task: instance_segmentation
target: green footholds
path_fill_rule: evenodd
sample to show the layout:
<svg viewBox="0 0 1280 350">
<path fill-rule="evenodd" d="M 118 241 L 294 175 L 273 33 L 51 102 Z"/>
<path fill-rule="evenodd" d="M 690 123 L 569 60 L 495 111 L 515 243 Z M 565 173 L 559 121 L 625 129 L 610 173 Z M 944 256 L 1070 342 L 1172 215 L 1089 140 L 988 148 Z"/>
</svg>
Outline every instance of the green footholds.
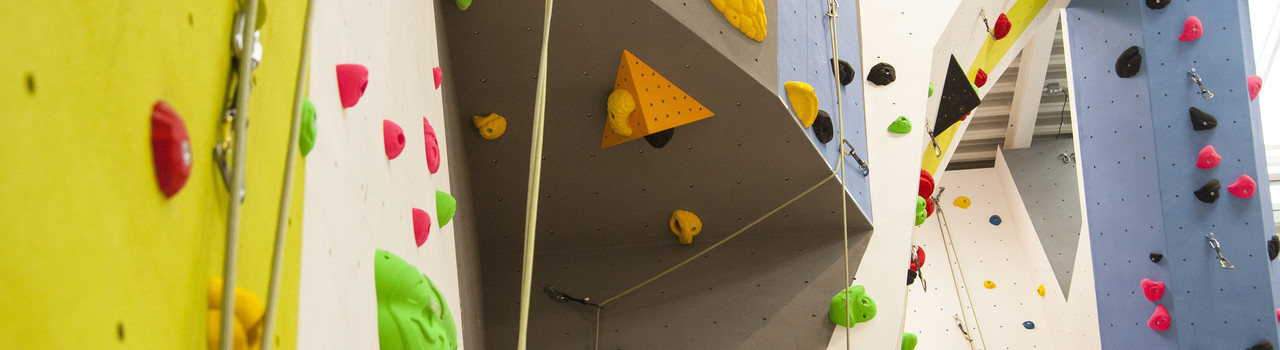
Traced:
<svg viewBox="0 0 1280 350">
<path fill-rule="evenodd" d="M 301 128 L 299 138 L 299 148 L 302 156 L 306 157 L 313 148 L 314 148 L 318 131 L 316 123 L 316 111 L 314 106 L 308 98 L 304 98 L 301 114 Z"/>
<path fill-rule="evenodd" d="M 889 131 L 900 134 L 905 134 L 909 133 L 912 129 L 911 121 L 904 115 L 897 118 L 888 128 Z"/>
<path fill-rule="evenodd" d="M 928 215 L 927 210 L 927 202 L 923 197 L 917 196 L 917 200 L 916 217 L 915 225 L 918 226 L 924 223 Z"/>
<path fill-rule="evenodd" d="M 456 199 L 448 193 L 441 191 L 436 191 L 436 200 L 438 227 L 442 227 L 450 222 L 456 211 Z"/>
<path fill-rule="evenodd" d="M 914 350 L 918 342 L 918 336 L 912 333 L 903 333 L 902 344 L 902 350 Z"/>
<path fill-rule="evenodd" d="M 866 292 L 863 286 L 856 285 L 836 294 L 831 301 L 829 313 L 829 319 L 836 324 L 847 327 L 852 327 L 854 324 L 868 321 L 875 317 L 877 313 L 876 305 L 874 301 Z M 852 321 L 847 317 L 852 316 Z"/>
<path fill-rule="evenodd" d="M 457 7 L 461 10 L 466 10 L 471 6 L 472 0 L 455 0 L 455 3 Z"/>
<path fill-rule="evenodd" d="M 934 84 L 931 82 L 929 82 L 928 97 L 932 97 L 932 96 L 934 92 Z"/>
<path fill-rule="evenodd" d="M 385 350 L 429 349 L 434 350 L 456 350 L 458 345 L 456 325 L 444 297 L 432 282 L 415 267 L 399 257 L 382 249 L 377 249 L 375 255 L 375 279 L 378 319 L 378 329 L 380 349 Z"/>
</svg>

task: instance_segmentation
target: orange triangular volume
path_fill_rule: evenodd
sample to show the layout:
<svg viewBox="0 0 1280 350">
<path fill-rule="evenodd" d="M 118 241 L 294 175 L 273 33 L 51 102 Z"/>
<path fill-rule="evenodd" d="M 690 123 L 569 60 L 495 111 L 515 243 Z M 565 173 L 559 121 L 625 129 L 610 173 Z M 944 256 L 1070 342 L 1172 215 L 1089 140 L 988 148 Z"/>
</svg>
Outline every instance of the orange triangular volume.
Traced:
<svg viewBox="0 0 1280 350">
<path fill-rule="evenodd" d="M 624 136 L 614 133 L 606 118 L 601 147 L 602 149 L 658 132 L 710 117 L 713 113 L 628 51 L 624 50 L 616 79 L 614 89 L 625 89 L 635 98 L 636 108 L 627 119 L 633 131 L 631 136 Z"/>
</svg>

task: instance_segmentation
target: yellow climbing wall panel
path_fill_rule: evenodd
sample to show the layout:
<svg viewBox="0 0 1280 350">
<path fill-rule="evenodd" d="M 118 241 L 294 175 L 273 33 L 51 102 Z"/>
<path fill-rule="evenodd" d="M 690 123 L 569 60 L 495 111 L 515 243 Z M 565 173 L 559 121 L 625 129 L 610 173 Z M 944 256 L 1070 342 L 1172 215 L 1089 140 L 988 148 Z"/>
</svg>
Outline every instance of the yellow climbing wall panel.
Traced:
<svg viewBox="0 0 1280 350">
<path fill-rule="evenodd" d="M 711 116 L 714 114 L 628 51 L 624 50 L 616 80 L 614 89 L 625 89 L 635 97 L 637 107 L 628 118 L 628 124 L 632 125 L 632 136 L 623 136 L 616 133 L 605 123 L 601 147 L 605 148 L 661 131 L 694 122 Z"/>
<path fill-rule="evenodd" d="M 954 124 L 946 129 L 941 133 L 935 136 L 935 139 L 941 149 L 940 156 L 935 151 L 931 142 L 926 146 L 922 158 L 922 169 L 931 174 L 935 174 L 941 162 L 942 158 L 946 156 L 961 125 L 967 121 L 962 120 Z"/>
<path fill-rule="evenodd" d="M 211 277 L 221 277 L 228 197 L 211 152 L 220 135 L 219 121 L 231 60 L 230 34 L 236 1 L 156 0 L 18 0 L 9 4 L 12 11 L 0 11 L 0 53 L 0 100 L 6 106 L 0 136 L 7 145 L 0 158 L 0 286 L 0 349 L 205 349 L 206 285 Z M 238 284 L 265 300 L 305 7 L 303 0 L 269 0 L 267 21 L 261 32 L 265 59 L 255 72 L 247 157 L 247 197 L 243 209 Z M 161 194 L 154 173 L 149 139 L 151 106 L 162 99 L 179 111 L 190 134 L 194 157 L 192 172 L 184 188 L 169 200 Z M 303 168 L 300 162 L 296 175 L 277 333 L 279 349 L 295 349 Z"/>
<path fill-rule="evenodd" d="M 1011 25 L 1009 33 L 1006 37 L 1000 40 L 996 40 L 988 33 L 984 43 L 967 72 L 969 80 L 972 82 L 979 68 L 985 72 L 990 73 L 1032 22 L 1050 0 L 1019 0 L 1005 13 L 1009 20 Z M 988 21 L 994 26 L 995 19 L 999 16 L 998 12 L 987 12 Z M 990 82 L 994 83 L 995 78 L 993 76 Z"/>
</svg>

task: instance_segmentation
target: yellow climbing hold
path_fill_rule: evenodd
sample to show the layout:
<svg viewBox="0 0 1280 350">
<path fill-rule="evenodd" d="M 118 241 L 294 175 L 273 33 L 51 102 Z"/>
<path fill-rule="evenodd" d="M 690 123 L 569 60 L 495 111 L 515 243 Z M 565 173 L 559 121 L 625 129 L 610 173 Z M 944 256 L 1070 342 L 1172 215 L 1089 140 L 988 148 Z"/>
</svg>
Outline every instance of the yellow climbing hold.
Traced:
<svg viewBox="0 0 1280 350">
<path fill-rule="evenodd" d="M 495 113 L 491 113 L 486 116 L 481 116 L 477 115 L 473 116 L 473 123 L 483 138 L 492 140 L 504 135 L 507 123 L 505 118 Z"/>
<path fill-rule="evenodd" d="M 233 323 L 233 350 L 244 350 L 257 349 L 261 343 L 258 339 L 261 335 L 261 323 L 265 310 L 264 305 L 259 298 L 246 290 L 236 287 L 234 291 L 235 301 Z M 210 350 L 218 349 L 221 322 L 222 290 L 223 284 L 220 278 L 212 278 L 207 286 L 207 342 Z"/>
<path fill-rule="evenodd" d="M 1045 288 L 1043 284 L 1038 287 L 1037 292 L 1039 296 L 1045 296 Z"/>
<path fill-rule="evenodd" d="M 721 12 L 729 23 L 740 30 L 744 34 L 748 37 L 758 42 L 762 42 L 767 33 L 767 19 L 762 0 L 710 0 L 713 5 Z"/>
<path fill-rule="evenodd" d="M 800 120 L 805 128 L 810 127 L 814 122 L 816 118 L 818 110 L 818 102 L 817 97 L 812 87 L 808 84 L 803 82 L 790 81 L 784 84 L 792 109 Z"/>
<path fill-rule="evenodd" d="M 702 229 L 702 224 L 699 218 L 694 214 L 688 211 L 682 210 L 675 210 L 672 215 L 669 224 L 672 231 L 678 238 L 679 242 L 687 245 L 692 243 L 693 237 L 699 234 Z"/>
<path fill-rule="evenodd" d="M 624 136 L 631 136 L 632 130 L 628 125 L 628 121 L 635 110 L 635 101 L 633 96 L 625 89 L 616 89 L 608 96 L 608 111 L 609 125 L 615 133 Z"/>
<path fill-rule="evenodd" d="M 713 113 L 627 50 L 623 51 L 613 91 L 623 90 L 632 97 L 635 110 L 627 116 L 617 116 L 631 131 L 630 136 L 619 133 L 613 117 L 606 121 L 601 142 L 601 149 L 680 126 L 713 116 Z"/>
<path fill-rule="evenodd" d="M 996 285 L 993 281 L 989 280 L 986 280 L 983 284 L 986 289 L 993 289 L 997 286 Z"/>
<path fill-rule="evenodd" d="M 970 205 L 971 203 L 969 198 L 964 196 L 959 196 L 961 197 L 958 197 L 954 200 L 953 205 L 962 209 L 967 209 Z"/>
</svg>

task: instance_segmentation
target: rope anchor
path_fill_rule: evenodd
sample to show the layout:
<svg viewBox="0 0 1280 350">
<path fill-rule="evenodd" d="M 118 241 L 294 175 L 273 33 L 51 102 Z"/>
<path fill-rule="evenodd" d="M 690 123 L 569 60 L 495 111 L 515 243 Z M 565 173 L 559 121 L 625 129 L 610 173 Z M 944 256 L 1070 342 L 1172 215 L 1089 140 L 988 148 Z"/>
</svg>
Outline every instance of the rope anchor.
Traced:
<svg viewBox="0 0 1280 350">
<path fill-rule="evenodd" d="M 1206 237 L 1211 248 L 1216 252 L 1219 263 L 1223 269 L 1233 269 L 1234 265 L 1227 259 L 1223 255 L 1221 251 L 1219 241 L 1215 239 L 1214 233 L 1210 232 Z"/>
<path fill-rule="evenodd" d="M 846 139 L 842 139 L 843 144 L 850 149 L 846 152 L 844 151 L 840 152 L 845 155 L 853 157 L 858 164 L 859 171 L 866 177 L 869 173 L 869 163 L 862 160 L 851 143 Z"/>
<path fill-rule="evenodd" d="M 1205 88 L 1203 82 L 1202 78 L 1197 73 L 1195 68 L 1190 68 L 1189 72 L 1190 78 L 1193 82 L 1197 84 L 1200 90 L 1199 95 L 1200 93 L 1205 101 L 1211 100 L 1214 96 L 1214 94 Z"/>
<path fill-rule="evenodd" d="M 543 289 L 548 295 L 548 296 L 555 300 L 565 302 L 576 302 L 581 304 L 598 308 L 604 308 L 601 305 L 591 302 L 589 297 L 583 298 L 577 298 L 556 290 L 552 286 L 548 286 Z"/>
</svg>

